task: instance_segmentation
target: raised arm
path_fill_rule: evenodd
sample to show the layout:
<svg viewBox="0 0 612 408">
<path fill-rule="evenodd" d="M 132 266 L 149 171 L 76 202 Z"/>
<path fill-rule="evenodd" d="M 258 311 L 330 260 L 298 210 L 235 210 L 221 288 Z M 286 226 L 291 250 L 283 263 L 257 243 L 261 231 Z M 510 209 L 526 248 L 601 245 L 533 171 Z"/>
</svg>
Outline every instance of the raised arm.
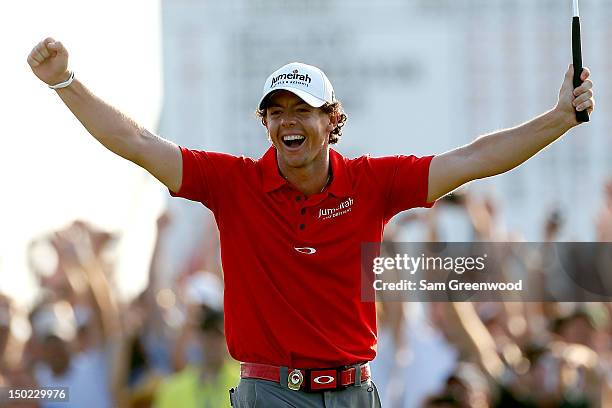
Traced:
<svg viewBox="0 0 612 408">
<path fill-rule="evenodd" d="M 574 109 L 592 111 L 594 107 L 592 88 L 593 84 L 589 78 L 590 72 L 585 68 L 581 75 L 582 85 L 574 89 L 572 84 L 573 68 L 571 65 L 565 75 L 564 81 L 560 90 L 557 104 L 553 109 L 530 121 L 519 126 L 480 137 L 471 143 L 435 157 L 431 162 L 429 177 L 428 202 L 434 201 L 467 182 L 503 173 L 516 167 L 556 140 L 573 127 L 579 124 L 576 119 Z"/>
<path fill-rule="evenodd" d="M 154 134 L 142 127 L 115 108 L 104 102 L 85 87 L 77 78 L 69 86 L 56 90 L 61 99 L 92 136 L 108 149 L 118 155 L 137 164 L 145 169 L 175 193 L 180 188 L 182 177 L 182 159 L 180 150 L 177 145 Z M 46 38 L 34 47 L 28 57 L 27 61 L 35 75 L 48 85 L 55 85 L 65 81 L 72 75 L 68 69 L 68 51 L 61 43 L 51 38 Z"/>
</svg>

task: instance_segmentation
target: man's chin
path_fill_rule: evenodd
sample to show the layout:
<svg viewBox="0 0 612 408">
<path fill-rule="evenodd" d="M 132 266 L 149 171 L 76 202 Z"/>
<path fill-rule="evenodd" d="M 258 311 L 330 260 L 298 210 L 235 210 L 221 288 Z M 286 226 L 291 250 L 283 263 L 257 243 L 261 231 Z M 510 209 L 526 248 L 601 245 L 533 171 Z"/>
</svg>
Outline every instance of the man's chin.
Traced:
<svg viewBox="0 0 612 408">
<path fill-rule="evenodd" d="M 296 153 L 284 151 L 280 151 L 278 159 L 282 162 L 289 167 L 298 168 L 305 166 L 307 162 L 307 157 L 301 152 L 296 154 Z"/>
<path fill-rule="evenodd" d="M 285 158 L 285 162 L 288 167 L 298 169 L 306 166 L 307 162 L 308 161 L 304 158 Z"/>
</svg>

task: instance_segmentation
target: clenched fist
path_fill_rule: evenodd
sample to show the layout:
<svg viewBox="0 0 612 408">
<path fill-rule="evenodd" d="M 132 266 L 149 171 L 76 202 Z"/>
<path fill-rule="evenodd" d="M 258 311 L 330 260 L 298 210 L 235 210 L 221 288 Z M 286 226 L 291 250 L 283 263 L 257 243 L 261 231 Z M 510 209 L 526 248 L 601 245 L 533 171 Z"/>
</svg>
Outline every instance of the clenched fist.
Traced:
<svg viewBox="0 0 612 408">
<path fill-rule="evenodd" d="M 65 81 L 70 77 L 70 73 L 68 69 L 68 52 L 61 42 L 56 41 L 52 38 L 46 38 L 34 47 L 28 56 L 27 61 L 32 70 L 37 77 L 48 85 L 54 85 Z"/>
</svg>

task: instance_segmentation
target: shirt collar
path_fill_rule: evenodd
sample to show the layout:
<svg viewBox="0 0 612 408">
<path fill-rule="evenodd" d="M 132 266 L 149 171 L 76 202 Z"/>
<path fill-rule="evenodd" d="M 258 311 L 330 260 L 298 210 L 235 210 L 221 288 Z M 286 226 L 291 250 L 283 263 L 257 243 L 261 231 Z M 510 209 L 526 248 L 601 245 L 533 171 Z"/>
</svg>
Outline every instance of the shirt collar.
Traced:
<svg viewBox="0 0 612 408">
<path fill-rule="evenodd" d="M 272 145 L 259 160 L 262 176 L 262 187 L 264 192 L 268 193 L 281 187 L 289 183 L 280 175 L 278 168 L 276 154 L 276 149 Z"/>
<path fill-rule="evenodd" d="M 330 164 L 332 171 L 332 181 L 327 191 L 337 197 L 345 197 L 351 195 L 353 191 L 351 182 L 350 181 L 345 159 L 341 154 L 330 148 Z"/>
<path fill-rule="evenodd" d="M 327 191 L 335 196 L 340 197 L 349 196 L 352 192 L 352 187 L 350 182 L 344 157 L 339 153 L 330 148 L 330 164 L 332 172 L 332 179 Z M 278 169 L 275 146 L 271 146 L 259 160 L 262 177 L 262 188 L 264 192 L 268 193 L 289 184 L 281 175 Z"/>
</svg>

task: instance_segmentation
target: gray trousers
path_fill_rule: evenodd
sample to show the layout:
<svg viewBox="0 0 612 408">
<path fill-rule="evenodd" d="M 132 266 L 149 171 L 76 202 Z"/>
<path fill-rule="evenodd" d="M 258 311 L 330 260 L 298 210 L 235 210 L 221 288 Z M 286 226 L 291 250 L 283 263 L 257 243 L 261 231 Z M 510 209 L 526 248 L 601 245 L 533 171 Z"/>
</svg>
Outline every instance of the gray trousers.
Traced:
<svg viewBox="0 0 612 408">
<path fill-rule="evenodd" d="M 380 408 L 381 404 L 377 389 L 371 380 L 365 381 L 361 385 L 349 387 L 343 390 L 312 393 L 307 393 L 300 391 L 294 391 L 282 386 L 278 383 L 259 379 L 242 378 L 237 386 L 230 391 L 230 398 L 233 408 L 354 408 Z"/>
</svg>

